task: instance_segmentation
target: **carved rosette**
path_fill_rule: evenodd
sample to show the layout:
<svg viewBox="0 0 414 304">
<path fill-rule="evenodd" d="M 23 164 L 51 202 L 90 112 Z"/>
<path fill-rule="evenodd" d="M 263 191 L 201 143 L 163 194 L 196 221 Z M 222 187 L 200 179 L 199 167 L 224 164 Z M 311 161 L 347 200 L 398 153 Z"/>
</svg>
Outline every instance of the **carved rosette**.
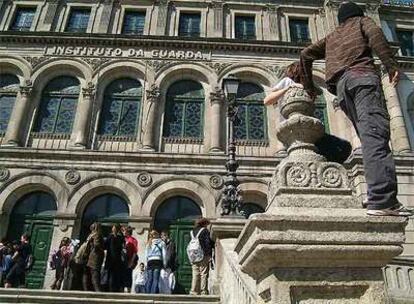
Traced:
<svg viewBox="0 0 414 304">
<path fill-rule="evenodd" d="M 97 70 L 101 65 L 111 60 L 108 58 L 83 58 L 83 60 L 89 64 L 93 70 Z"/>
<path fill-rule="evenodd" d="M 81 180 L 81 176 L 79 172 L 75 170 L 69 170 L 65 175 L 65 180 L 69 185 L 73 185 L 77 184 Z"/>
<path fill-rule="evenodd" d="M 321 186 L 327 188 L 340 188 L 348 185 L 344 185 L 344 181 L 348 180 L 347 179 L 346 173 L 343 171 L 340 165 L 333 163 L 323 163 L 318 167 L 317 172 L 317 174 L 318 180 Z"/>
<path fill-rule="evenodd" d="M 10 172 L 9 169 L 8 169 L 4 167 L 0 167 L 0 182 L 4 182 L 8 180 L 10 176 Z"/>
<path fill-rule="evenodd" d="M 151 185 L 153 180 L 152 181 L 152 176 L 147 172 L 142 172 L 138 174 L 137 179 L 138 184 L 142 187 L 147 187 Z"/>
<path fill-rule="evenodd" d="M 309 186 L 311 179 L 311 172 L 309 168 L 303 164 L 298 164 L 290 167 L 286 172 L 286 180 L 287 186 L 294 187 L 305 187 Z"/>
<path fill-rule="evenodd" d="M 224 180 L 223 180 L 222 176 L 218 175 L 212 175 L 209 180 L 209 182 L 210 186 L 214 189 L 220 189 L 222 188 L 224 184 Z"/>
<path fill-rule="evenodd" d="M 233 64 L 229 63 L 213 62 L 210 62 L 206 63 L 206 65 L 213 69 L 217 73 L 215 74 L 220 74 L 223 70 L 231 66 Z"/>
</svg>

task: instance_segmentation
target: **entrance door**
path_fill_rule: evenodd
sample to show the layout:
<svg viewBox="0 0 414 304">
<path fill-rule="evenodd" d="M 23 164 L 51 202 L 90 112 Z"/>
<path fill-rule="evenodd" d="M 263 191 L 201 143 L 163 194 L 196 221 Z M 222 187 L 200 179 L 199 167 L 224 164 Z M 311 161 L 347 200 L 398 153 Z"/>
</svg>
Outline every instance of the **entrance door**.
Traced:
<svg viewBox="0 0 414 304">
<path fill-rule="evenodd" d="M 47 193 L 41 192 L 35 192 L 24 197 L 17 203 L 13 210 L 8 231 L 8 240 L 20 240 L 20 236 L 25 233 L 29 235 L 34 257 L 34 262 L 32 270 L 26 275 L 26 288 L 39 289 L 43 288 L 44 280 L 53 232 L 53 218 L 56 211 L 56 205 L 53 197 Z"/>
<path fill-rule="evenodd" d="M 174 293 L 183 294 L 188 294 L 191 287 L 192 271 L 191 266 L 188 260 L 186 250 L 188 244 L 191 238 L 190 236 L 190 232 L 193 228 L 195 219 L 201 217 L 201 211 L 198 205 L 192 200 L 186 197 L 181 196 L 177 196 L 169 199 L 162 203 L 157 210 L 155 218 L 154 227 L 156 230 L 161 231 L 165 230 L 169 231 L 171 239 L 173 240 L 176 246 L 177 256 L 177 262 L 178 266 L 176 274 L 176 288 Z"/>
</svg>

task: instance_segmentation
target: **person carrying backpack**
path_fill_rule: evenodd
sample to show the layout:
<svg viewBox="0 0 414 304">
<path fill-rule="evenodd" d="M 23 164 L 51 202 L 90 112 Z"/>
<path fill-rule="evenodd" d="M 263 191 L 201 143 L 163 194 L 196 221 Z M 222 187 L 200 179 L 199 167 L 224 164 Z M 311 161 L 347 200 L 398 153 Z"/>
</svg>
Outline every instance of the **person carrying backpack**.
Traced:
<svg viewBox="0 0 414 304">
<path fill-rule="evenodd" d="M 161 269 L 167 267 L 167 255 L 165 243 L 161 240 L 160 235 L 155 229 L 150 232 L 149 240 L 146 247 L 147 278 L 146 292 L 152 294 L 159 294 L 159 282 Z"/>
<path fill-rule="evenodd" d="M 198 294 L 207 295 L 208 293 L 208 281 L 210 261 L 212 257 L 213 246 L 213 242 L 210 237 L 210 233 L 207 227 L 210 223 L 208 219 L 204 218 L 200 218 L 195 222 L 195 226 L 191 233 L 191 240 L 187 248 L 187 252 L 189 260 L 192 265 L 192 284 L 190 294 L 195 295 L 200 295 Z"/>
</svg>

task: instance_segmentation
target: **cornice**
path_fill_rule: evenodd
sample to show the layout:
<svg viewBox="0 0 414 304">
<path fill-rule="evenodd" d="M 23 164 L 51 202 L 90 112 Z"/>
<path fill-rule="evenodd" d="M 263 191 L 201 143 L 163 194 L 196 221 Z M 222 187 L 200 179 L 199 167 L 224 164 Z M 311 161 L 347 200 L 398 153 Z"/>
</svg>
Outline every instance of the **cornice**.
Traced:
<svg viewBox="0 0 414 304">
<path fill-rule="evenodd" d="M 14 43 L 27 44 L 50 45 L 63 45 L 115 47 L 163 47 L 170 48 L 174 47 L 186 49 L 229 51 L 236 51 L 268 53 L 299 54 L 300 50 L 304 48 L 307 44 L 294 44 L 289 42 L 271 41 L 243 41 L 231 39 L 219 38 L 194 38 L 190 40 L 182 39 L 181 37 L 151 36 L 138 36 L 134 37 L 122 35 L 104 34 L 76 34 L 76 36 L 70 33 L 31 32 L 24 32 L 26 33 L 5 31 L 0 33 L 0 44 Z"/>
</svg>

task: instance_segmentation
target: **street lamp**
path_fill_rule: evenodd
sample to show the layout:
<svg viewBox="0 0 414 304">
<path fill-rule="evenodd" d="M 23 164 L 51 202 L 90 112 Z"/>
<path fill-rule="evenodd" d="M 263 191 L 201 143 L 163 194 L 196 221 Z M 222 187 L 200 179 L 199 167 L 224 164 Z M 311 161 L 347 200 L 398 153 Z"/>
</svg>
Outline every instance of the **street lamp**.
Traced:
<svg viewBox="0 0 414 304">
<path fill-rule="evenodd" d="M 224 183 L 224 188 L 221 197 L 221 203 L 222 211 L 221 215 L 237 217 L 241 217 L 240 212 L 242 201 L 242 197 L 240 192 L 239 183 L 236 172 L 239 166 L 238 162 L 236 159 L 236 148 L 234 140 L 234 125 L 237 124 L 237 117 L 238 107 L 236 99 L 238 89 L 240 81 L 233 75 L 229 75 L 227 78 L 223 79 L 223 88 L 227 105 L 227 153 L 228 159 L 225 166 L 227 171 Z"/>
</svg>

